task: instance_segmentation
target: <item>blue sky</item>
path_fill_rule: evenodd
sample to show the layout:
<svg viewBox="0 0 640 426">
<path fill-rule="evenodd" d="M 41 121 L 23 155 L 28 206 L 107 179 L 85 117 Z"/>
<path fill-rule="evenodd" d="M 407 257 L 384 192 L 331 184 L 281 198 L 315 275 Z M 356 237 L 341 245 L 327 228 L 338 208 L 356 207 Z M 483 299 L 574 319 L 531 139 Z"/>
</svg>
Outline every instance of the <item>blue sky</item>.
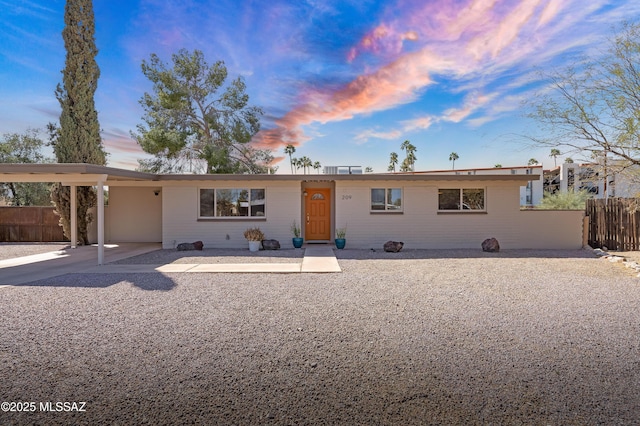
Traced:
<svg viewBox="0 0 640 426">
<path fill-rule="evenodd" d="M 449 153 L 458 152 L 457 168 L 525 165 L 532 156 L 548 167 L 553 165 L 548 148 L 536 149 L 525 146 L 520 135 L 536 133 L 535 123 L 523 117 L 522 101 L 545 89 L 536 72 L 560 68 L 573 62 L 578 55 L 600 55 L 614 31 L 624 21 L 638 21 L 640 4 L 637 0 L 383 0 L 266 0 L 94 0 L 98 61 L 101 71 L 96 103 L 110 166 L 133 169 L 145 155 L 128 133 L 141 123 L 143 112 L 137 100 L 152 87 L 140 71 L 141 62 L 155 52 L 166 62 L 181 48 L 202 50 L 209 63 L 223 59 L 231 76 L 244 76 L 252 104 L 264 107 L 263 129 L 254 142 L 275 152 L 281 173 L 291 170 L 282 150 L 287 143 L 296 144 L 296 156 L 306 156 L 325 165 L 358 165 L 386 173 L 391 151 L 403 156 L 399 145 L 407 139 L 417 147 L 416 170 L 450 169 Z M 59 106 L 53 92 L 61 79 L 65 53 L 61 35 L 65 2 L 61 0 L 0 0 L 0 134 L 24 131 L 28 128 L 42 128 L 59 117 Z"/>
</svg>

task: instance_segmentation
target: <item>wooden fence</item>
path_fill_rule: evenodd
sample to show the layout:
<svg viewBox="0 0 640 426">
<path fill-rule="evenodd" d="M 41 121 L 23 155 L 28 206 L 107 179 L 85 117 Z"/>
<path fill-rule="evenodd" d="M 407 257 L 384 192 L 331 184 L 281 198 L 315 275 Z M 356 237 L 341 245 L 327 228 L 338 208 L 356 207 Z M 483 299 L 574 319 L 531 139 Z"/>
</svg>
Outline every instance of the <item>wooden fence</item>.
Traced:
<svg viewBox="0 0 640 426">
<path fill-rule="evenodd" d="M 59 224 L 59 218 L 54 212 L 54 207 L 6 207 L 4 206 L 0 208 L 0 242 L 50 242 L 67 241 Z"/>
<path fill-rule="evenodd" d="M 630 251 L 640 250 L 640 211 L 634 211 L 638 201 L 637 199 L 621 198 L 611 198 L 607 199 L 591 199 L 587 200 L 586 209 L 586 214 L 589 218 L 588 242 L 591 247 L 596 248 L 606 247 L 611 250 Z"/>
</svg>

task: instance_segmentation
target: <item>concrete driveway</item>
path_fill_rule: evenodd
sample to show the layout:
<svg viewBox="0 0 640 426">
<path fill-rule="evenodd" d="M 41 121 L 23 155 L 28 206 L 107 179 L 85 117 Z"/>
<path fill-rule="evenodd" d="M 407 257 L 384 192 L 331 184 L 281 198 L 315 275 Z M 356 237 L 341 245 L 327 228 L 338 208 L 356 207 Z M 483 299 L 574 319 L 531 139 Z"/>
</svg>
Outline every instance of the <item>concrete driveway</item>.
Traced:
<svg viewBox="0 0 640 426">
<path fill-rule="evenodd" d="M 0 260 L 0 285 L 17 285 L 66 274 L 80 272 L 93 268 L 97 265 L 97 245 L 81 246 L 74 249 L 68 247 L 53 251 Z M 161 249 L 161 243 L 122 243 L 105 245 L 105 263 L 111 262 Z M 0 246 L 0 250 L 11 250 L 11 245 L 4 244 Z M 47 246 L 40 246 L 46 249 Z"/>
</svg>

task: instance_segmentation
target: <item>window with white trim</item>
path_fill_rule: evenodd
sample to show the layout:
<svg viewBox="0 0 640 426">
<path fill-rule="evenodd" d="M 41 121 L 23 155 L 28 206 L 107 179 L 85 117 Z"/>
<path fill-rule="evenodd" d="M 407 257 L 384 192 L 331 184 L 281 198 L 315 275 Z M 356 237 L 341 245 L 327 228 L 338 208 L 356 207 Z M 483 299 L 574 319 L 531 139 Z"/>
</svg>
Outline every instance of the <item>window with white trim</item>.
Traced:
<svg viewBox="0 0 640 426">
<path fill-rule="evenodd" d="M 485 188 L 477 188 L 461 189 L 438 189 L 438 210 L 445 211 L 485 211 Z"/>
<path fill-rule="evenodd" d="M 201 188 L 199 191 L 199 218 L 208 218 L 257 217 L 262 218 L 266 216 L 266 193 L 265 189 L 236 188 Z"/>
<path fill-rule="evenodd" d="M 402 188 L 371 188 L 371 197 L 370 210 L 373 212 L 401 212 L 403 208 L 402 193 Z"/>
</svg>

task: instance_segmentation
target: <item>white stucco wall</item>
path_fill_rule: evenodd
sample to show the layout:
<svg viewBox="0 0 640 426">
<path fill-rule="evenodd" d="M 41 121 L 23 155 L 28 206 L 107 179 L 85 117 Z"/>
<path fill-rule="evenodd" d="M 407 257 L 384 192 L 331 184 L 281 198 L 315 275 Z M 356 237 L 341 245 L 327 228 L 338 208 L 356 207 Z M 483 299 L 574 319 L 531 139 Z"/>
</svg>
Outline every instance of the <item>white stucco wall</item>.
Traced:
<svg viewBox="0 0 640 426">
<path fill-rule="evenodd" d="M 333 228 L 347 227 L 347 248 L 380 248 L 388 240 L 403 241 L 406 248 L 442 249 L 465 248 L 479 248 L 485 238 L 496 237 L 504 249 L 532 248 L 537 249 L 573 249 L 582 247 L 582 228 L 584 211 L 558 211 L 520 210 L 520 182 L 487 181 L 469 182 L 443 181 L 436 182 L 334 181 Z M 300 223 L 303 208 L 302 187 L 307 183 L 280 181 L 256 183 L 224 181 L 202 186 L 195 182 L 173 183 L 162 188 L 162 239 L 164 248 L 171 249 L 181 242 L 203 241 L 205 247 L 242 248 L 248 247 L 243 235 L 245 228 L 259 226 L 267 237 L 279 240 L 283 248 L 291 248 L 290 226 L 294 219 Z M 266 218 L 198 219 L 198 192 L 202 187 L 219 188 L 266 188 Z M 438 190 L 445 188 L 485 188 L 486 212 L 438 212 Z M 402 214 L 370 212 L 370 188 L 390 188 L 403 188 L 403 210 Z M 327 181 L 324 186 L 332 186 Z"/>
<path fill-rule="evenodd" d="M 114 186 L 109 188 L 109 203 L 105 210 L 105 241 L 113 243 L 124 242 L 162 242 L 162 200 L 163 194 L 160 187 L 124 187 Z M 158 195 L 154 195 L 157 190 Z"/>
<path fill-rule="evenodd" d="M 192 182 L 163 187 L 163 203 L 162 234 L 163 248 L 170 249 L 183 242 L 203 241 L 205 247 L 214 248 L 246 248 L 248 244 L 242 233 L 248 228 L 259 226 L 267 239 L 278 239 L 283 247 L 292 247 L 290 227 L 294 219 L 300 224 L 301 212 L 301 182 L 241 182 L 225 181 L 203 184 Z M 234 218 L 198 219 L 199 199 L 198 200 L 199 188 L 264 188 L 266 192 L 266 218 Z"/>
<path fill-rule="evenodd" d="M 431 183 L 407 182 L 400 185 L 396 182 L 340 182 L 336 183 L 336 206 L 335 219 L 337 227 L 347 226 L 347 247 L 360 248 L 381 248 L 386 240 L 403 241 L 406 248 L 444 249 L 457 248 L 478 248 L 485 238 L 496 237 L 504 249 L 529 248 L 580 248 L 582 244 L 582 218 L 585 212 L 565 211 L 520 211 L 519 186 L 515 183 L 490 181 L 461 184 L 457 182 L 443 181 L 437 184 Z M 474 188 L 485 187 L 486 213 L 462 212 L 438 212 L 438 188 Z M 370 213 L 370 188 L 399 187 L 403 188 L 404 213 Z"/>
</svg>

